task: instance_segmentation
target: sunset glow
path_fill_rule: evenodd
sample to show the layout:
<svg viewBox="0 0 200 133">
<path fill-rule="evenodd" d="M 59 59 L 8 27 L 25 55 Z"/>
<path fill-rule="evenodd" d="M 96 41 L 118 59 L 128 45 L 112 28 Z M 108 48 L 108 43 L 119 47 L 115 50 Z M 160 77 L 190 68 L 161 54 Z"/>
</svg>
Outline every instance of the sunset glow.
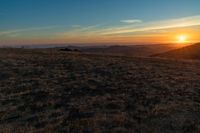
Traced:
<svg viewBox="0 0 200 133">
<path fill-rule="evenodd" d="M 185 35 L 182 35 L 178 36 L 178 41 L 179 43 L 183 43 L 187 42 L 187 36 Z"/>
<path fill-rule="evenodd" d="M 121 44 L 126 43 L 134 44 L 165 43 L 173 43 L 200 42 L 200 11 L 199 9 L 200 1 L 196 0 L 191 2 L 187 0 L 182 0 L 181 5 L 179 0 L 162 1 L 158 0 L 152 3 L 151 1 L 131 0 L 126 0 L 126 2 L 122 0 L 117 1 L 115 0 L 103 0 L 103 2 L 90 0 L 86 2 L 81 0 L 68 1 L 60 0 L 59 2 L 50 0 L 41 1 L 39 0 L 19 0 L 21 1 L 13 0 L 10 2 L 5 1 L 0 4 L 0 15 L 1 19 L 0 24 L 0 45 L 19 44 L 47 44 L 51 43 L 55 44 L 64 43 L 117 43 Z M 180 35 L 182 33 L 187 33 L 190 37 L 184 34 Z"/>
</svg>

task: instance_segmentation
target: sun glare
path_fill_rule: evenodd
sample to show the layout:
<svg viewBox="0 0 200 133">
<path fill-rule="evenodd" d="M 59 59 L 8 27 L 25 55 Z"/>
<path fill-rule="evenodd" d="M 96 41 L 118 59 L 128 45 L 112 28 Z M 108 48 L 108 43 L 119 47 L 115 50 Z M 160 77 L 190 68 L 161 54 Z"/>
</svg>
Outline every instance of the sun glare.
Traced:
<svg viewBox="0 0 200 133">
<path fill-rule="evenodd" d="M 185 43 L 187 40 L 187 36 L 185 35 L 182 35 L 178 36 L 178 42 L 181 43 Z"/>
</svg>

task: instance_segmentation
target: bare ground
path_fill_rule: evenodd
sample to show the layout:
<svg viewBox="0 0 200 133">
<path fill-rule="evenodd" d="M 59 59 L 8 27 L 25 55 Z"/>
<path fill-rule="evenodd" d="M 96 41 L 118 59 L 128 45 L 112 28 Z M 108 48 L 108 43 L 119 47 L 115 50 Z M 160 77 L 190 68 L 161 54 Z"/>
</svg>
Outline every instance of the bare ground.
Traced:
<svg viewBox="0 0 200 133">
<path fill-rule="evenodd" d="M 67 53 L 54 50 L 38 50 L 6 49 L 0 49 L 0 132 L 68 132 L 73 133 L 80 132 L 84 132 L 88 133 L 93 132 L 118 132 L 143 133 L 150 132 L 154 133 L 183 132 L 187 133 L 192 132 L 200 132 L 200 62 L 196 61 L 191 61 L 169 60 L 149 58 L 132 58 L 116 56 L 108 56 L 78 53 Z"/>
</svg>

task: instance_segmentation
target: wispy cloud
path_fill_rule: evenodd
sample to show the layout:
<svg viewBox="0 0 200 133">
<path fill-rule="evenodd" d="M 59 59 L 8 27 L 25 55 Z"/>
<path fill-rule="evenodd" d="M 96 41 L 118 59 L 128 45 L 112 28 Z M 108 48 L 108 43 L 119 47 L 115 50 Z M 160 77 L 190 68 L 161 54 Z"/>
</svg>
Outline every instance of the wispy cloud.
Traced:
<svg viewBox="0 0 200 133">
<path fill-rule="evenodd" d="M 67 30 L 64 32 L 60 32 L 56 33 L 56 36 L 63 37 L 76 37 L 74 36 L 78 37 L 82 37 L 84 36 L 84 37 L 92 35 L 95 35 L 93 34 L 99 31 L 99 29 L 102 29 L 101 25 L 98 24 L 96 25 L 83 26 L 79 25 L 74 25 L 70 26 L 73 28 Z"/>
<path fill-rule="evenodd" d="M 119 27 L 116 29 L 117 28 L 105 29 L 103 32 L 102 30 L 102 34 L 106 35 L 113 34 L 120 34 L 131 33 L 147 31 L 156 30 L 161 30 L 173 28 L 178 28 L 187 27 L 196 26 L 200 25 L 200 15 L 197 16 L 185 17 L 184 18 L 172 19 L 160 21 L 150 22 L 140 24 L 139 26 L 131 25 Z"/>
<path fill-rule="evenodd" d="M 137 19 L 130 19 L 126 20 L 121 20 L 120 22 L 129 24 L 138 23 L 142 23 L 144 21 Z"/>
<path fill-rule="evenodd" d="M 10 30 L 4 31 L 0 31 L 0 36 L 9 35 L 10 35 L 23 32 L 32 31 L 36 31 L 47 30 L 56 28 L 59 26 L 48 26 L 44 27 L 38 27 L 26 28 L 20 29 Z"/>
<path fill-rule="evenodd" d="M 131 24 L 131 21 L 126 23 L 122 25 L 118 23 L 111 25 L 112 24 L 96 25 L 82 26 L 80 25 L 72 26 L 72 29 L 68 30 L 65 32 L 58 33 L 56 36 L 61 38 L 64 40 L 72 41 L 77 42 L 77 41 L 82 42 L 89 42 L 93 40 L 108 40 L 113 41 L 119 39 L 126 40 L 126 38 L 130 38 L 137 37 L 146 37 L 148 38 L 162 36 L 160 37 L 166 36 L 166 34 L 170 32 L 170 29 L 174 29 L 187 27 L 200 26 L 200 15 L 196 15 L 198 16 L 193 16 L 181 18 L 164 20 L 159 21 L 145 22 L 135 24 L 133 20 Z"/>
<path fill-rule="evenodd" d="M 72 29 L 73 31 L 78 32 L 83 32 L 92 31 L 97 29 L 99 29 L 97 28 L 102 26 L 99 24 L 94 25 L 85 26 L 77 25 L 73 25 L 73 28 L 75 29 Z"/>
<path fill-rule="evenodd" d="M 75 28 L 80 28 L 82 26 L 80 25 L 73 25 L 70 27 Z"/>
<path fill-rule="evenodd" d="M 170 32 L 169 28 L 170 29 L 182 28 L 187 27 L 200 26 L 200 15 L 196 15 L 198 16 L 193 16 L 181 18 L 164 20 L 158 21 L 147 22 L 143 22 L 140 20 L 133 19 L 131 20 L 120 20 L 125 24 L 121 24 L 119 21 L 114 24 L 107 24 L 85 25 L 87 26 L 82 25 L 62 26 L 54 26 L 38 27 L 19 29 L 3 31 L 0 31 L 0 37 L 9 40 L 15 39 L 17 34 L 18 35 L 24 35 L 27 33 L 31 33 L 36 31 L 39 33 L 46 34 L 45 39 L 42 35 L 41 39 L 45 40 L 50 39 L 54 39 L 60 41 L 60 40 L 68 42 L 78 42 L 76 41 L 83 42 L 90 42 L 93 40 L 103 40 L 110 41 L 120 39 L 125 40 L 126 38 L 133 39 L 133 37 L 144 36 L 152 37 L 154 35 L 158 36 L 159 35 L 164 35 Z M 55 28 L 49 37 L 49 34 L 47 31 Z M 38 35 L 34 38 L 38 39 Z M 31 37 L 27 39 L 32 39 Z M 13 38 L 11 37 L 14 36 Z"/>
</svg>

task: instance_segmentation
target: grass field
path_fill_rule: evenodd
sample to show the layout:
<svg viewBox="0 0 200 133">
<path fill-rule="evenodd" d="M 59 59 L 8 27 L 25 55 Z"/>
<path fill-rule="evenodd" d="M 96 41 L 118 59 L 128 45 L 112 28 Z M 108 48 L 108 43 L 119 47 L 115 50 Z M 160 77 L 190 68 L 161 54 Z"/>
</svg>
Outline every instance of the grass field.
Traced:
<svg viewBox="0 0 200 133">
<path fill-rule="evenodd" d="M 156 133 L 183 132 L 187 133 L 194 132 L 200 132 L 200 62 L 196 61 L 189 61 L 173 60 L 150 58 L 140 58 L 116 56 L 111 56 L 90 54 L 78 53 L 62 52 L 55 49 L 32 50 L 14 49 L 0 49 L 0 132 L 71 132 L 69 133 L 83 132 L 87 133 L 94 132 L 98 132 Z"/>
</svg>

